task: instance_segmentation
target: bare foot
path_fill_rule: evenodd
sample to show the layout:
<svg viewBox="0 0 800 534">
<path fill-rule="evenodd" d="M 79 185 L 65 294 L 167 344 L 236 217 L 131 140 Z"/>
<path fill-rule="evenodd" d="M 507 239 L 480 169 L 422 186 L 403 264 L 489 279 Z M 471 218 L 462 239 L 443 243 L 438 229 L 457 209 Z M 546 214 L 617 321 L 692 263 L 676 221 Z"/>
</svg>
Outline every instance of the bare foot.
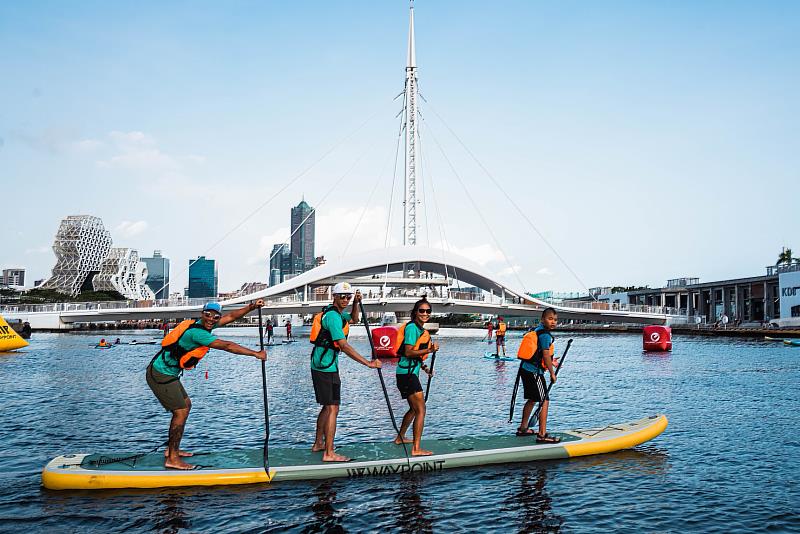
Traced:
<svg viewBox="0 0 800 534">
<path fill-rule="evenodd" d="M 193 470 L 196 466 L 187 463 L 179 459 L 174 461 L 167 459 L 164 464 L 165 468 L 171 469 L 184 470 Z"/>
<path fill-rule="evenodd" d="M 192 452 L 184 451 L 180 450 L 182 451 L 179 451 L 179 457 L 189 457 L 193 456 L 193 453 Z M 165 451 L 164 454 L 165 458 L 168 457 L 168 451 Z"/>
<path fill-rule="evenodd" d="M 411 453 L 413 457 L 414 456 L 428 456 L 433 454 L 432 452 L 427 450 L 421 449 L 412 449 Z"/>
<path fill-rule="evenodd" d="M 345 462 L 350 461 L 350 458 L 335 453 L 331 454 L 324 453 L 322 458 L 323 462 Z"/>
<path fill-rule="evenodd" d="M 393 440 L 393 443 L 399 445 L 404 444 L 402 443 L 408 444 L 413 442 L 414 441 L 403 436 L 402 440 L 398 437 Z"/>
<path fill-rule="evenodd" d="M 321 452 L 325 450 L 325 445 L 318 445 L 314 444 L 311 449 L 312 452 Z"/>
</svg>

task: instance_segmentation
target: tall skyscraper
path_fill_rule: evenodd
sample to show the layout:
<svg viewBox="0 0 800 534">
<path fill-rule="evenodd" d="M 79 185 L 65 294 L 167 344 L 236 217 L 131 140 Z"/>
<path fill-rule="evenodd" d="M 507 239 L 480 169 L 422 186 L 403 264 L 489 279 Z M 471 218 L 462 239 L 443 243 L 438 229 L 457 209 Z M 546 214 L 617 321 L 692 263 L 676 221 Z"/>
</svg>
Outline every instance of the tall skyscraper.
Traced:
<svg viewBox="0 0 800 534">
<path fill-rule="evenodd" d="M 301 270 L 290 274 L 297 274 L 304 272 L 313 268 L 315 257 L 314 253 L 315 237 L 315 211 L 303 200 L 295 207 L 291 209 L 291 255 L 300 260 Z"/>
<path fill-rule="evenodd" d="M 170 269 L 170 260 L 162 256 L 161 250 L 155 250 L 152 258 L 140 258 L 146 264 L 148 273 L 146 283 L 155 294 L 155 299 L 167 299 L 169 295 Z"/>
<path fill-rule="evenodd" d="M 200 256 L 195 260 L 190 260 L 189 271 L 189 277 L 188 298 L 216 298 L 218 294 L 218 274 L 215 260 L 206 258 L 205 256 Z"/>
</svg>

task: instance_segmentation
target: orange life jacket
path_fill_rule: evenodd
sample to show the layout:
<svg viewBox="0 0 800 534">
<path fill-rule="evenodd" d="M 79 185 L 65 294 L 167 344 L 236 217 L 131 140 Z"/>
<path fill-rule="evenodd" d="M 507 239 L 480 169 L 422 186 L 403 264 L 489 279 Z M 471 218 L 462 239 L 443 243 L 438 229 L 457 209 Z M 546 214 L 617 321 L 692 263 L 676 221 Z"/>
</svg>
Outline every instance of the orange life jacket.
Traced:
<svg viewBox="0 0 800 534">
<path fill-rule="evenodd" d="M 326 369 L 334 364 L 337 358 L 332 358 L 329 364 L 325 366 L 321 365 L 325 356 L 329 350 L 333 351 L 335 357 L 340 351 L 338 342 L 333 340 L 330 331 L 322 326 L 322 320 L 325 314 L 333 310 L 338 313 L 342 321 L 342 328 L 346 339 L 349 335 L 349 322 L 336 309 L 333 304 L 323 307 L 322 311 L 314 315 L 309 338 L 310 342 L 316 347 L 320 347 L 324 349 L 319 359 L 320 363 L 319 367 Z M 312 349 L 312 359 L 314 349 Z"/>
<path fill-rule="evenodd" d="M 507 326 L 505 322 L 499 322 L 497 328 L 497 335 L 503 336 L 506 332 L 507 328 Z"/>
<path fill-rule="evenodd" d="M 545 348 L 539 347 L 538 341 L 540 336 L 545 333 L 550 334 L 554 342 L 555 339 L 551 332 L 537 329 L 529 332 L 524 335 L 517 353 L 517 358 L 522 360 L 529 361 L 533 360 L 534 365 L 538 365 L 545 369 L 547 368 L 544 361 L 543 354 Z"/>
<path fill-rule="evenodd" d="M 194 320 L 189 319 L 181 322 L 170 332 L 163 338 L 161 343 L 162 349 L 160 355 L 168 351 L 173 358 L 177 360 L 181 369 L 193 369 L 202 358 L 207 354 L 210 349 L 208 346 L 203 346 L 187 351 L 180 346 L 179 341 L 186 332 L 193 328 L 204 328 Z"/>
<path fill-rule="evenodd" d="M 404 343 L 404 336 L 406 327 L 411 323 L 409 322 L 404 322 L 398 332 L 395 341 L 396 354 L 400 357 L 405 357 L 405 350 L 408 345 Z M 421 334 L 413 346 L 413 350 L 423 350 L 429 348 L 431 339 L 429 332 L 423 328 Z M 398 367 L 404 369 L 409 369 L 409 373 L 414 372 L 414 368 L 422 363 L 422 360 L 418 358 L 414 358 L 409 365 L 404 365 L 402 361 L 398 362 Z"/>
</svg>

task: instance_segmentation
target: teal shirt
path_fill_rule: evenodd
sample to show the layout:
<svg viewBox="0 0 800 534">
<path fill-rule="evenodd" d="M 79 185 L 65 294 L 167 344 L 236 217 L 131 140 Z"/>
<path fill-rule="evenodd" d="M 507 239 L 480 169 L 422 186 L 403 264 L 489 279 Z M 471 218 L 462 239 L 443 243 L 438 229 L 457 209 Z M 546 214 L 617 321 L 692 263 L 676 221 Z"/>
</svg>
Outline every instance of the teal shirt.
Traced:
<svg viewBox="0 0 800 534">
<path fill-rule="evenodd" d="M 416 374 L 418 377 L 422 361 L 418 358 L 408 358 L 402 355 L 398 362 L 396 372 L 397 375 Z M 415 322 L 409 322 L 405 328 L 403 344 L 406 350 L 412 349 L 424 332 Z M 428 348 L 427 344 L 422 344 L 419 348 Z"/>
<path fill-rule="evenodd" d="M 312 353 L 311 364 L 311 369 L 322 372 L 338 372 L 338 351 L 315 346 Z M 321 326 L 330 333 L 333 341 L 346 339 L 343 329 L 343 320 L 348 323 L 351 319 L 351 315 L 347 312 L 338 313 L 335 309 L 326 312 L 321 321 Z"/>
<path fill-rule="evenodd" d="M 535 330 L 538 335 L 539 350 L 545 350 L 550 348 L 553 346 L 554 340 L 553 336 L 540 325 Z M 540 366 L 528 361 L 523 360 L 522 367 L 524 370 L 538 374 L 543 375 L 546 370 Z M 532 360 L 536 360 L 535 356 Z"/>
<path fill-rule="evenodd" d="M 191 328 L 185 332 L 178 342 L 179 346 L 185 351 L 189 351 L 202 346 L 208 346 L 218 339 L 212 333 L 201 328 Z M 164 354 L 156 358 L 152 365 L 153 369 L 163 374 L 171 376 L 180 376 L 181 370 L 179 363 L 176 358 L 172 357 L 169 351 L 165 351 Z M 199 319 L 196 324 L 200 322 Z"/>
</svg>

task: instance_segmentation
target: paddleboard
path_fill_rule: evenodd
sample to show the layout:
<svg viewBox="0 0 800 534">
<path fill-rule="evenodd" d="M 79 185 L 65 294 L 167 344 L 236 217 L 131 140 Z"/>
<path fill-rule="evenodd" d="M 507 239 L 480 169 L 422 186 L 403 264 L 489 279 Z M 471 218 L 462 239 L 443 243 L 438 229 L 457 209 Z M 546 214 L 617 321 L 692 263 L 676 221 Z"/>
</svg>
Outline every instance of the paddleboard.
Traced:
<svg viewBox="0 0 800 534">
<path fill-rule="evenodd" d="M 97 345 L 93 348 L 100 349 L 110 349 L 114 347 L 114 345 L 109 345 L 103 346 Z"/>
<path fill-rule="evenodd" d="M 794 346 L 800 346 L 800 340 L 798 339 L 785 339 L 783 340 L 784 344 Z"/>
<path fill-rule="evenodd" d="M 485 352 L 483 358 L 496 361 L 501 361 L 508 362 L 517 360 L 517 358 L 506 356 L 498 356 L 494 353 L 488 351 Z"/>
<path fill-rule="evenodd" d="M 422 448 L 433 451 L 433 456 L 406 458 L 403 448 L 388 441 L 337 445 L 337 452 L 353 459 L 349 462 L 327 463 L 321 462 L 321 453 L 312 453 L 309 448 L 269 448 L 270 464 L 268 474 L 264 469 L 261 449 L 243 449 L 197 454 L 188 461 L 203 467 L 190 471 L 168 470 L 163 467 L 163 451 L 137 456 L 131 453 L 71 454 L 56 457 L 45 466 L 42 475 L 42 485 L 51 490 L 142 488 L 229 485 L 345 477 L 354 478 L 389 475 L 406 472 L 439 472 L 445 469 L 492 464 L 560 459 L 611 452 L 630 448 L 655 438 L 668 426 L 665 415 L 655 415 L 631 422 L 600 427 L 576 429 L 552 433 L 563 440 L 557 444 L 538 444 L 532 436 L 518 437 L 511 433 L 507 435 L 457 437 L 422 441 Z"/>
<path fill-rule="evenodd" d="M 128 345 L 153 345 L 160 342 L 154 340 L 150 340 L 142 341 L 133 340 L 129 342 L 128 341 Z"/>
<path fill-rule="evenodd" d="M 286 344 L 291 343 L 295 343 L 298 341 L 296 340 L 283 340 L 282 343 Z"/>
</svg>

